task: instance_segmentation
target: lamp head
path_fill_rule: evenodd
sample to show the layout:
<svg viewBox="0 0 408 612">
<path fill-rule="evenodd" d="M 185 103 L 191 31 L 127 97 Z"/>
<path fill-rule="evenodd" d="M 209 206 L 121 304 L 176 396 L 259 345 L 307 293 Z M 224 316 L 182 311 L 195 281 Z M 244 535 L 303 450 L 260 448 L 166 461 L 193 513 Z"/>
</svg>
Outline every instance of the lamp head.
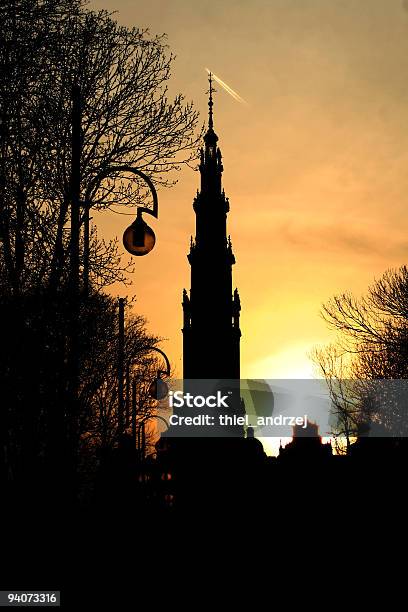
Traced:
<svg viewBox="0 0 408 612">
<path fill-rule="evenodd" d="M 125 231 L 123 235 L 123 245 L 128 252 L 135 256 L 142 256 L 148 254 L 154 247 L 156 239 L 153 231 L 145 222 L 142 218 L 141 212 L 138 208 L 137 216 L 135 220 Z"/>
<path fill-rule="evenodd" d="M 169 389 L 167 383 L 158 376 L 157 378 L 153 380 L 150 386 L 149 391 L 149 395 L 154 399 L 159 401 L 164 399 L 167 397 Z"/>
</svg>

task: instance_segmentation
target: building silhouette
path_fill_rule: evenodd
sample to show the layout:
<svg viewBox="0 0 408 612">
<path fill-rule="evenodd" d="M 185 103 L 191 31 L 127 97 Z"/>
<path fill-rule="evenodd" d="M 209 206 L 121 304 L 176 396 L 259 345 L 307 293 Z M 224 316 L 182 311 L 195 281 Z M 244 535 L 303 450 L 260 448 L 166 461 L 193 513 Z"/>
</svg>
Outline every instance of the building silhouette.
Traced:
<svg viewBox="0 0 408 612">
<path fill-rule="evenodd" d="M 284 448 L 280 444 L 279 453 L 279 460 L 293 460 L 297 461 L 302 460 L 317 460 L 321 462 L 326 460 L 332 457 L 332 448 L 331 443 L 323 443 L 322 439 L 319 433 L 319 428 L 316 423 L 308 422 L 306 428 L 299 425 L 293 426 L 293 434 L 292 441 L 288 443 Z"/>
<path fill-rule="evenodd" d="M 221 151 L 217 145 L 218 139 L 213 126 L 213 93 L 212 78 L 210 73 L 208 129 L 204 137 L 204 146 L 201 150 L 199 168 L 201 176 L 201 187 L 194 200 L 193 206 L 196 217 L 196 237 L 192 238 L 188 258 L 191 268 L 191 288 L 189 295 L 184 288 L 183 297 L 183 365 L 184 379 L 229 379 L 240 380 L 240 301 L 238 290 L 232 291 L 232 267 L 235 261 L 230 238 L 227 234 L 227 215 L 229 211 L 229 202 L 222 187 L 222 176 L 223 168 Z"/>
</svg>

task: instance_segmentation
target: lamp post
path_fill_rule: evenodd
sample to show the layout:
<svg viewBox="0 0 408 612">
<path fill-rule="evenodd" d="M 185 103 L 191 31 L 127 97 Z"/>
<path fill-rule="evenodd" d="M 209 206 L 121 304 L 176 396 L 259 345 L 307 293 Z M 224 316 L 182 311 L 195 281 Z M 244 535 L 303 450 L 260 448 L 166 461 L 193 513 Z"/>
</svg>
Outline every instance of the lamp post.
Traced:
<svg viewBox="0 0 408 612">
<path fill-rule="evenodd" d="M 69 255 L 70 253 L 69 282 L 69 290 L 70 312 L 68 322 L 68 387 L 68 419 L 66 432 L 68 445 L 68 468 L 71 472 L 73 479 L 76 471 L 76 454 L 78 434 L 78 405 L 79 383 L 79 327 L 80 305 L 79 273 L 80 213 L 81 155 L 82 144 L 81 125 L 81 91 L 79 85 L 75 84 L 72 88 L 71 99 L 71 165 L 70 188 L 70 218 L 71 226 Z"/>
<path fill-rule="evenodd" d="M 81 202 L 81 170 L 82 134 L 81 89 L 78 83 L 73 85 L 71 96 L 71 164 L 70 187 L 70 218 L 71 224 L 69 253 L 70 257 L 69 279 L 70 297 L 68 368 L 68 411 L 69 417 L 67 430 L 70 455 L 72 462 L 71 468 L 76 471 L 76 448 L 79 431 L 78 426 L 79 365 L 80 355 L 79 339 L 80 325 L 80 245 L 81 205 L 83 209 L 82 223 L 84 227 L 83 278 L 83 296 L 86 300 L 89 293 L 89 260 L 90 238 L 89 225 L 90 221 L 91 197 L 104 179 L 120 172 L 127 172 L 139 177 L 148 185 L 153 198 L 153 208 L 138 207 L 135 221 L 125 231 L 123 237 L 124 246 L 132 255 L 142 256 L 151 251 L 155 243 L 155 234 L 142 218 L 142 212 L 158 218 L 158 197 L 153 183 L 147 175 L 138 169 L 128 165 L 109 166 L 99 172 L 90 182 L 85 193 L 85 198 Z M 118 371 L 118 419 L 119 431 L 123 430 L 123 381 L 124 337 L 124 299 L 120 303 Z"/>
<path fill-rule="evenodd" d="M 170 363 L 166 354 L 160 349 L 156 347 L 146 347 L 136 352 L 134 356 L 143 351 L 153 351 L 159 353 L 164 359 L 166 366 L 165 370 L 158 369 L 156 376 L 152 381 L 149 387 L 149 396 L 157 400 L 163 399 L 167 396 L 168 390 L 167 384 L 164 382 L 163 377 L 170 377 L 171 373 Z M 144 434 L 144 422 L 149 418 L 156 417 L 165 422 L 168 428 L 168 422 L 162 417 L 158 415 L 148 415 L 142 419 L 138 432 L 136 427 L 137 411 L 136 386 L 136 381 L 134 377 L 132 382 L 131 405 L 131 412 L 132 434 L 135 446 L 142 425 L 142 437 Z M 131 382 L 128 379 L 128 384 Z M 142 442 L 142 447 L 145 447 Z M 131 362 L 127 365 L 130 366 Z"/>
<path fill-rule="evenodd" d="M 155 235 L 153 231 L 145 222 L 142 217 L 142 213 L 147 213 L 158 219 L 158 199 L 155 187 L 151 179 L 143 172 L 129 165 L 121 165 L 119 166 L 109 166 L 97 174 L 90 182 L 85 193 L 83 223 L 84 221 L 84 252 L 83 275 L 83 293 L 86 298 L 89 293 L 89 263 L 90 233 L 89 229 L 91 202 L 91 194 L 97 190 L 103 180 L 114 174 L 126 172 L 142 178 L 149 188 L 153 199 L 153 208 L 137 207 L 136 219 L 125 231 L 123 235 L 123 243 L 126 250 L 135 256 L 144 256 L 152 250 L 155 244 Z M 125 303 L 124 298 L 119 298 L 119 305 L 118 361 L 117 369 L 118 375 L 118 433 L 122 434 L 124 425 L 124 400 L 123 396 L 124 384 L 124 324 L 125 318 L 124 311 Z"/>
</svg>

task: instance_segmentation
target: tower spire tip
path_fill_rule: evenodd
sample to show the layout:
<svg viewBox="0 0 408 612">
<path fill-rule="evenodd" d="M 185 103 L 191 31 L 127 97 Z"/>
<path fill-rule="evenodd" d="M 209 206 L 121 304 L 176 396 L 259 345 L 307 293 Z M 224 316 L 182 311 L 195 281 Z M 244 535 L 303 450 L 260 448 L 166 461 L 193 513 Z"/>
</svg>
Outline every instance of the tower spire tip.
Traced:
<svg viewBox="0 0 408 612">
<path fill-rule="evenodd" d="M 209 129 L 213 129 L 213 94 L 216 90 L 213 87 L 213 76 L 211 71 L 209 71 L 209 100 L 208 104 L 209 108 L 209 119 L 208 126 L 209 124 Z"/>
</svg>

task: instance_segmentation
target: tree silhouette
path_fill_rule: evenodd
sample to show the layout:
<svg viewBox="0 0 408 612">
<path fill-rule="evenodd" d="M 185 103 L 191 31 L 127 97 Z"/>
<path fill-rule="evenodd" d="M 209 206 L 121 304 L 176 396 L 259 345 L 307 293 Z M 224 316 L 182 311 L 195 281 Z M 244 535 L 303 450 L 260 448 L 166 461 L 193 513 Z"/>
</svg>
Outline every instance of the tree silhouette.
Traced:
<svg viewBox="0 0 408 612">
<path fill-rule="evenodd" d="M 331 407 L 332 415 L 331 432 L 334 438 L 337 454 L 349 454 L 351 445 L 358 434 L 358 429 L 360 397 L 349 380 L 348 362 L 347 355 L 335 344 L 331 344 L 325 347 L 315 347 L 311 354 L 312 359 L 316 365 L 318 374 L 324 377 L 328 386 L 332 405 Z"/>
<path fill-rule="evenodd" d="M 344 436 L 348 442 L 368 421 L 384 428 L 384 434 L 405 435 L 408 430 L 408 417 L 406 405 L 406 390 L 401 381 L 408 379 L 408 267 L 403 266 L 387 271 L 369 287 L 366 295 L 358 299 L 348 292 L 336 296 L 323 306 L 322 316 L 331 328 L 338 332 L 337 341 L 329 347 L 314 350 L 313 358 L 328 382 L 333 402 L 338 411 L 340 428 L 337 433 Z"/>
<path fill-rule="evenodd" d="M 174 183 L 169 173 L 193 158 L 198 137 L 195 133 L 198 117 L 191 104 L 184 104 L 183 96 L 177 95 L 172 102 L 166 96 L 173 56 L 167 52 L 164 36 L 151 37 L 147 31 L 119 26 L 106 11 L 95 12 L 85 9 L 82 1 L 46 0 L 17 0 L 2 6 L 0 33 L 0 108 L 1 130 L 0 169 L 1 198 L 0 205 L 0 236 L 2 244 L 0 268 L 5 286 L 15 293 L 47 283 L 54 291 L 64 284 L 69 243 L 67 228 L 70 187 L 71 128 L 71 91 L 74 84 L 81 86 L 82 104 L 82 127 L 81 190 L 89 205 L 102 209 L 115 205 L 132 206 L 146 200 L 146 192 L 137 177 L 121 175 L 112 171 L 111 177 L 100 186 L 93 182 L 99 171 L 126 163 L 144 171 L 152 177 L 157 185 L 168 186 Z M 101 286 L 124 278 L 116 241 L 105 243 L 94 233 L 90 261 L 91 274 Z"/>
<path fill-rule="evenodd" d="M 75 411 L 75 441 L 68 447 L 70 421 L 74 420 L 69 411 L 69 342 L 71 317 L 68 280 L 70 245 L 69 212 L 71 193 L 72 88 L 80 86 L 82 119 L 81 150 L 81 225 L 84 230 L 89 210 L 148 205 L 147 193 L 137 177 L 115 171 L 115 167 L 126 165 L 142 170 L 151 177 L 156 186 L 169 187 L 174 183 L 172 172 L 195 157 L 197 111 L 178 94 L 172 101 L 166 92 L 174 57 L 167 50 L 165 36 L 150 36 L 149 31 L 119 26 L 107 11 L 90 11 L 82 0 L 14 0 L 0 6 L 0 333 L 2 338 L 0 381 L 3 399 L 0 414 L 0 449 L 4 478 L 15 483 L 21 478 L 34 485 L 42 473 L 48 482 L 61 480 L 63 459 L 68 453 L 93 453 L 97 446 L 116 444 L 117 414 L 117 320 L 116 303 L 101 291 L 109 284 L 126 279 L 128 264 L 121 263 L 121 253 L 116 240 L 101 241 L 94 226 L 90 241 L 90 294 L 81 300 L 79 318 L 79 399 Z M 147 368 L 146 359 L 139 350 L 156 344 L 158 339 L 145 331 L 143 318 L 135 317 L 127 320 L 128 351 L 139 349 L 135 361 Z M 106 171 L 108 178 L 99 185 L 95 177 Z"/>
<path fill-rule="evenodd" d="M 3 345 L 0 354 L 0 382 L 3 394 L 1 416 L 1 427 L 3 462 L 10 480 L 15 481 L 21 478 L 37 482 L 49 469 L 51 477 L 60 470 L 64 458 L 67 417 L 64 413 L 64 397 L 66 386 L 66 371 L 58 349 L 65 336 L 62 320 L 67 312 L 61 308 L 61 302 L 55 302 L 46 306 L 41 298 L 30 296 L 24 305 L 26 327 L 22 330 L 16 330 L 12 313 L 16 302 L 2 302 L 2 315 L 7 315 L 8 326 L 2 325 L 2 335 Z M 79 436 L 78 458 L 82 452 L 89 458 L 101 447 L 116 445 L 118 437 L 117 365 L 118 317 L 116 300 L 103 294 L 94 293 L 90 297 L 86 309 L 81 310 L 82 326 L 80 363 Z M 144 318 L 136 315 L 128 315 L 126 327 L 125 360 L 132 355 L 133 361 L 146 378 L 150 375 L 150 362 L 148 358 L 148 348 L 156 345 L 160 339 L 146 332 Z"/>
</svg>

